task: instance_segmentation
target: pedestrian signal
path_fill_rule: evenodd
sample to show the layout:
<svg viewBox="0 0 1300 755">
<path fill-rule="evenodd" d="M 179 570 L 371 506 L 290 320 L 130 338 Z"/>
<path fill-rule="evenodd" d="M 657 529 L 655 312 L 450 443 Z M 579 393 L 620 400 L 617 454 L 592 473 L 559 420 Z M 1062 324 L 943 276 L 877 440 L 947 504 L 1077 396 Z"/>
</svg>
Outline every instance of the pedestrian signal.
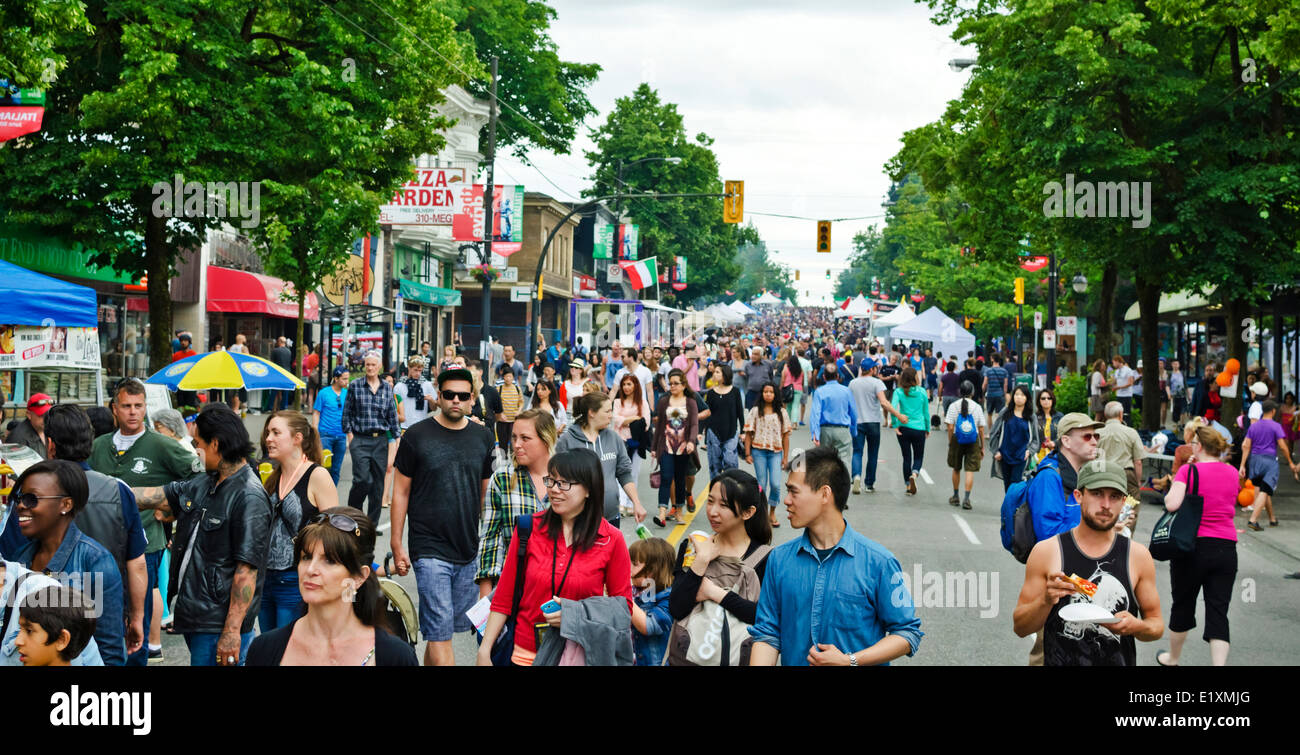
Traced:
<svg viewBox="0 0 1300 755">
<path fill-rule="evenodd" d="M 817 252 L 822 253 L 830 253 L 831 249 L 831 225 L 830 221 L 819 221 L 817 235 Z"/>
<path fill-rule="evenodd" d="M 743 213 L 743 201 L 744 181 L 725 181 L 724 210 L 724 223 L 742 223 Z"/>
</svg>

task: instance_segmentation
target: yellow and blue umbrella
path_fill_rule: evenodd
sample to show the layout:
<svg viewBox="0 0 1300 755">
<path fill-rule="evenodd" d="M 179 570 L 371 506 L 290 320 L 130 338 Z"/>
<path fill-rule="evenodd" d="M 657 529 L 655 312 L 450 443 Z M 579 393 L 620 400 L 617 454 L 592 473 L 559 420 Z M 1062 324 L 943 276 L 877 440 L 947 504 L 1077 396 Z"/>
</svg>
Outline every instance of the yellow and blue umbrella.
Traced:
<svg viewBox="0 0 1300 755">
<path fill-rule="evenodd" d="M 194 355 L 174 362 L 148 378 L 145 383 L 165 385 L 169 390 L 195 390 L 244 388 L 248 390 L 261 390 L 268 389 L 289 390 L 305 387 L 305 383 L 279 366 L 261 357 L 224 351 L 217 351 Z"/>
</svg>

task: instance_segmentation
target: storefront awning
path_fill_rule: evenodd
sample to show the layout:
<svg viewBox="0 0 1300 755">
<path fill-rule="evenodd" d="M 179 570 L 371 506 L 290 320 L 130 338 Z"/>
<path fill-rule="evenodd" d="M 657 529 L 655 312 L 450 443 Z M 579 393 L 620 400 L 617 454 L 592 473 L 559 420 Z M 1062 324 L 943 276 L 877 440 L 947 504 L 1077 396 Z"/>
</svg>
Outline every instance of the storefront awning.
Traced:
<svg viewBox="0 0 1300 755">
<path fill-rule="evenodd" d="M 292 285 L 270 276 L 215 266 L 209 266 L 207 270 L 207 312 L 258 313 L 276 317 L 297 319 L 298 309 L 296 301 L 281 298 L 282 291 L 292 292 Z M 308 293 L 304 306 L 304 319 L 313 322 L 319 319 L 319 307 L 315 293 Z"/>
<path fill-rule="evenodd" d="M 461 305 L 461 291 L 437 287 L 399 278 L 399 286 L 400 294 L 408 300 L 434 306 L 448 306 L 453 307 Z"/>
<path fill-rule="evenodd" d="M 1215 291 L 1213 287 L 1203 295 L 1194 292 L 1186 291 L 1160 295 L 1157 307 L 1158 314 L 1178 313 L 1206 307 L 1211 304 L 1209 298 Z M 1139 303 L 1135 302 L 1125 313 L 1125 321 L 1132 321 L 1140 319 L 1141 315 Z"/>
</svg>

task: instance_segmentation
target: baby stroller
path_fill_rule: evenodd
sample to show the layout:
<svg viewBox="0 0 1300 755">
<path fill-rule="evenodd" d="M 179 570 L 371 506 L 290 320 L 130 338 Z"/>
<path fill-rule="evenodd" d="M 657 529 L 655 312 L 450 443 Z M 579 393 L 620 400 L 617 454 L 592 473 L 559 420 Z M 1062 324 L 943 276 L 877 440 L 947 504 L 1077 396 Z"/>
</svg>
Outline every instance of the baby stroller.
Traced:
<svg viewBox="0 0 1300 755">
<path fill-rule="evenodd" d="M 407 591 L 393 579 L 386 576 L 378 578 L 382 594 L 386 602 L 385 617 L 393 635 L 405 641 L 414 649 L 418 641 L 418 614 L 416 605 Z M 392 573 L 391 563 L 393 555 L 390 551 L 384 559 L 384 570 L 386 575 Z"/>
</svg>

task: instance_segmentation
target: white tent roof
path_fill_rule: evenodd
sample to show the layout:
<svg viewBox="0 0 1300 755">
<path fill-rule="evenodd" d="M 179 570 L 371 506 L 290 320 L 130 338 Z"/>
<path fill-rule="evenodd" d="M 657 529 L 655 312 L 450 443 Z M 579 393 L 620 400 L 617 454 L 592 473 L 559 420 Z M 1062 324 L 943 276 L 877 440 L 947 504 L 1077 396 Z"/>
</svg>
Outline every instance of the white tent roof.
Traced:
<svg viewBox="0 0 1300 755">
<path fill-rule="evenodd" d="M 975 349 L 975 337 L 937 307 L 931 307 L 904 324 L 894 326 L 889 335 L 895 339 L 915 340 L 932 342 L 936 350 L 948 354 L 962 354 Z"/>
<path fill-rule="evenodd" d="M 752 303 L 756 305 L 780 305 L 784 303 L 782 299 L 774 295 L 769 291 L 765 291 L 762 295 L 756 298 Z"/>
<path fill-rule="evenodd" d="M 711 315 L 717 320 L 724 323 L 738 323 L 743 322 L 744 318 L 725 304 L 717 303 L 705 310 L 707 314 Z"/>
<path fill-rule="evenodd" d="M 738 300 L 728 305 L 732 311 L 742 316 L 753 315 L 759 314 L 758 312 L 742 302 Z"/>
<path fill-rule="evenodd" d="M 863 318 L 871 316 L 872 309 L 869 301 L 860 295 L 858 297 L 849 301 L 847 307 L 835 313 L 837 317 L 854 317 Z"/>
<path fill-rule="evenodd" d="M 916 317 L 915 311 L 905 303 L 900 305 L 889 313 L 879 317 L 875 321 L 876 327 L 892 327 L 904 324 L 910 321 Z M 898 337 L 895 330 L 894 337 Z"/>
</svg>

